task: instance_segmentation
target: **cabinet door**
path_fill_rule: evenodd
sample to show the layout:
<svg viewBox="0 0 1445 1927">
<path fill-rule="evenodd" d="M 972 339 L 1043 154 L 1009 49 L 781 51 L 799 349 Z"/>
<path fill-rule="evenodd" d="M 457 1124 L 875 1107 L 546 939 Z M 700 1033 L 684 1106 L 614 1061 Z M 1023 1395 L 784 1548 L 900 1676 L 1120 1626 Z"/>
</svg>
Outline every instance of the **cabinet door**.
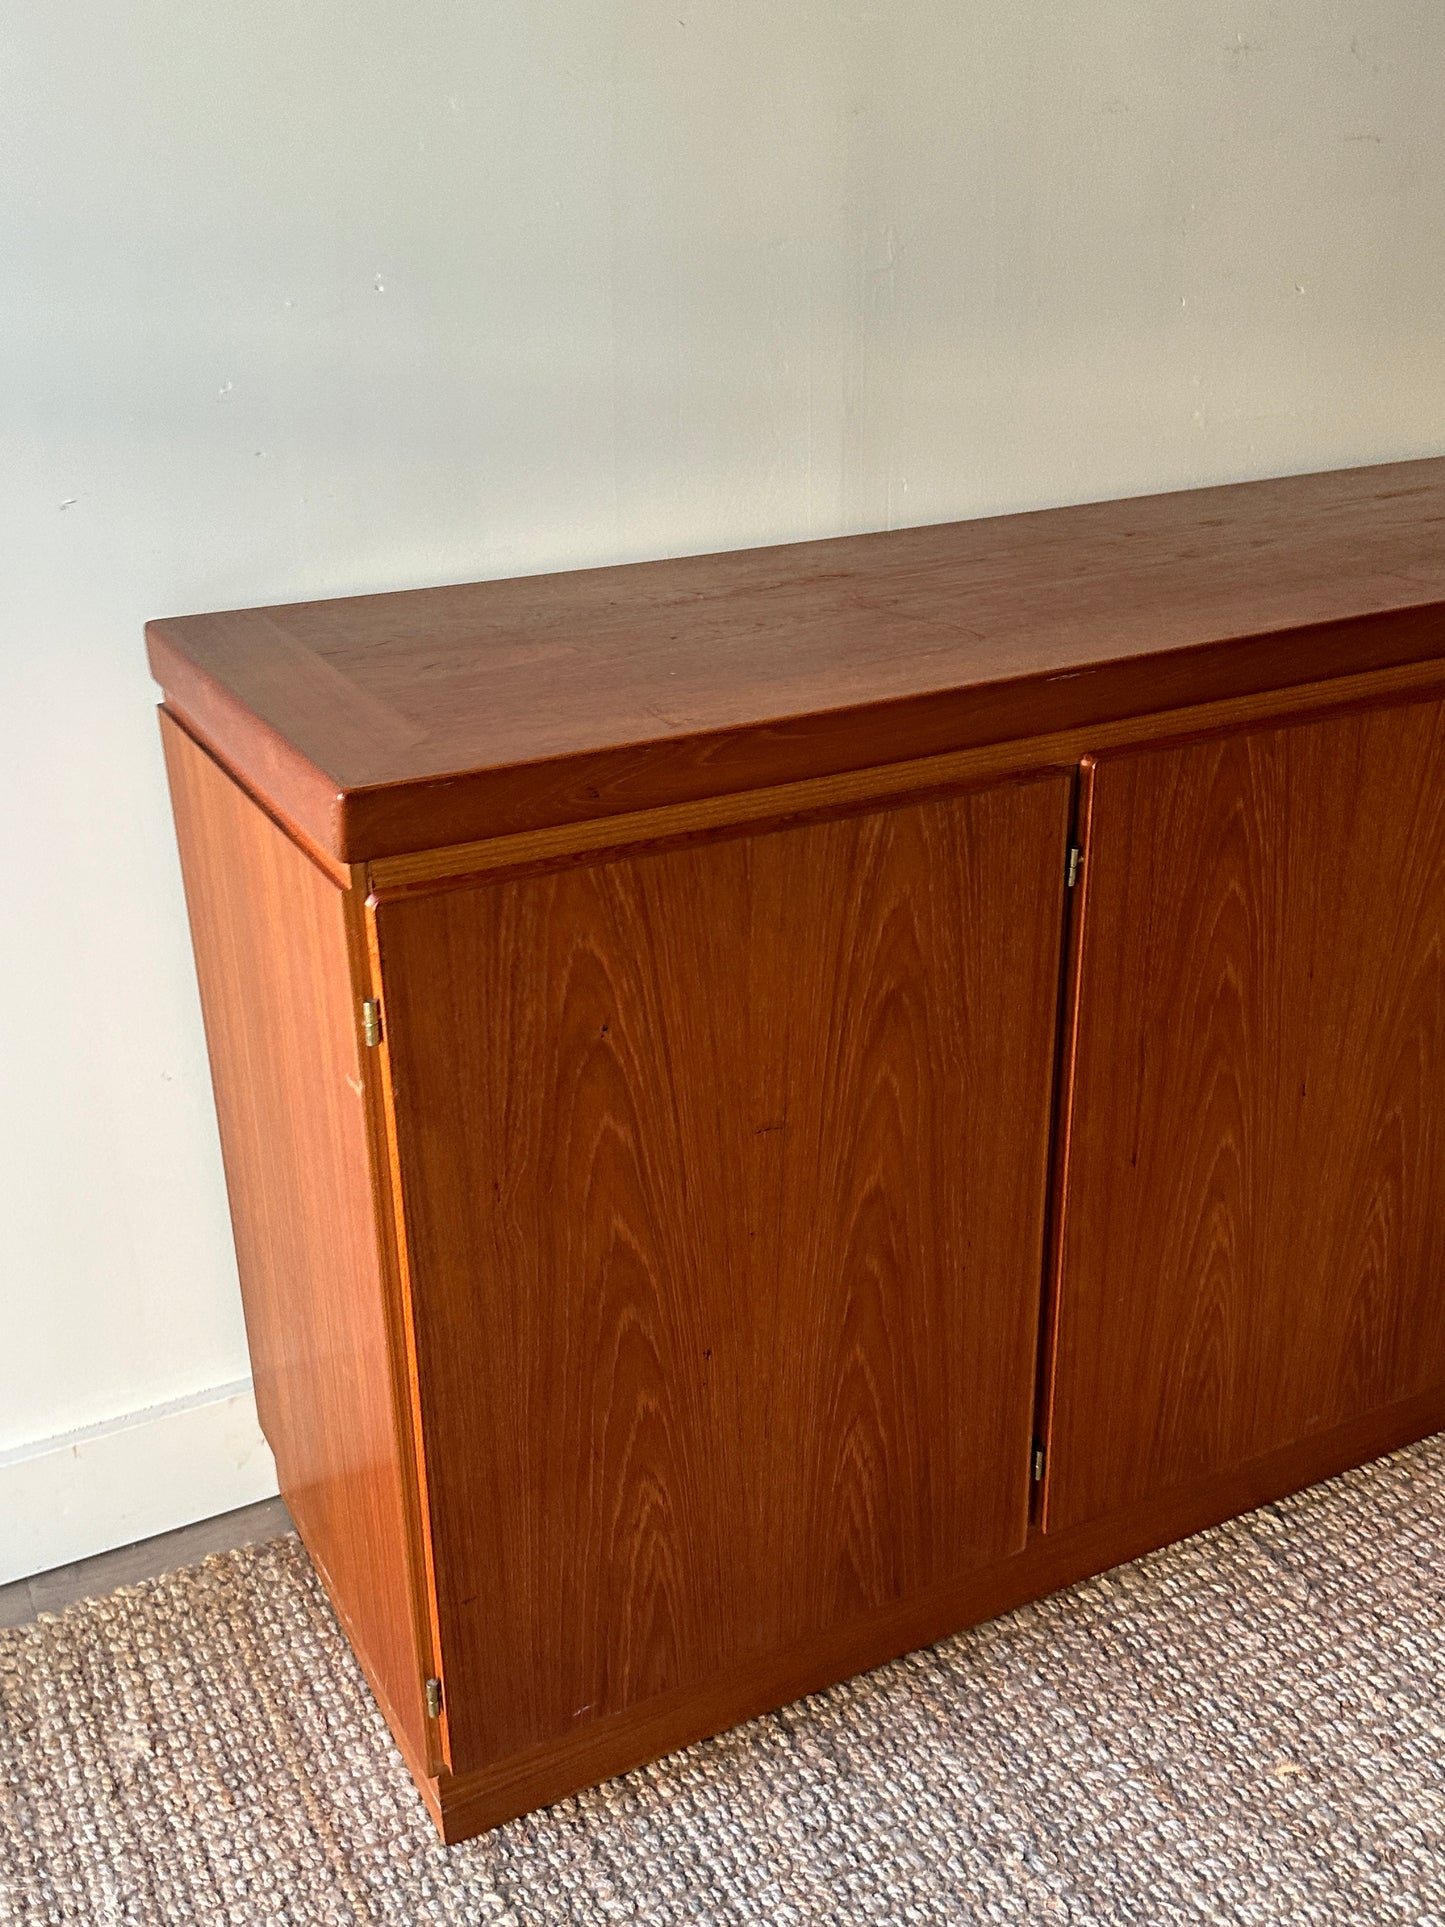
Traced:
<svg viewBox="0 0 1445 1927">
<path fill-rule="evenodd" d="M 1071 1525 L 1262 1455 L 1445 1383 L 1445 706 L 1434 703 L 1371 710 L 1144 753 L 1102 756 L 1085 778 L 1087 839 L 1060 1272 L 1047 1525 Z"/>
<path fill-rule="evenodd" d="M 1054 776 L 940 800 L 382 903 L 377 926 L 409 1257 L 452 1766 L 459 1773 L 627 1707 L 716 1678 L 1020 1547 L 1025 1530 L 1069 778 Z"/>
</svg>

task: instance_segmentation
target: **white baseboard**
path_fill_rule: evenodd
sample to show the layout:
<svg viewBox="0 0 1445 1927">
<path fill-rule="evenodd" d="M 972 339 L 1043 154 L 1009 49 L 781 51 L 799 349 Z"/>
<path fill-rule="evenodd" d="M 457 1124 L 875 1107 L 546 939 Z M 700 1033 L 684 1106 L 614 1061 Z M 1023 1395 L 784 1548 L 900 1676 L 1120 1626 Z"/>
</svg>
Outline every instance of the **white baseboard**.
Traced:
<svg viewBox="0 0 1445 1927">
<path fill-rule="evenodd" d="M 278 1490 L 274 1461 L 259 1427 L 250 1380 L 240 1380 L 76 1431 L 0 1452 L 0 1585 L 274 1496 Z"/>
</svg>

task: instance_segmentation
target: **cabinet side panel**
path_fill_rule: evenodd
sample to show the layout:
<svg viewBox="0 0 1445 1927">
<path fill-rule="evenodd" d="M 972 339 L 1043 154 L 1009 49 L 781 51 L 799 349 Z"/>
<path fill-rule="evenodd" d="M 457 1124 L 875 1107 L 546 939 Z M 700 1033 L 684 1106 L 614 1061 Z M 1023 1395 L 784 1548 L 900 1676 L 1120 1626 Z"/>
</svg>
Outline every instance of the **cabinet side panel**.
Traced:
<svg viewBox="0 0 1445 1927">
<path fill-rule="evenodd" d="M 1033 1383 L 1069 779 L 1061 776 L 801 827 L 381 904 L 378 931 L 412 1277 L 452 1764 L 462 1773 L 667 1695 L 699 1690 L 1021 1548 L 1026 1532 Z"/>
<path fill-rule="evenodd" d="M 1100 756 L 1094 776 L 1062 1264 L 1047 1524 L 1064 1528 L 1261 1457 L 1445 1385 L 1445 705 L 1428 703 L 1367 711 L 1144 753 Z"/>
<path fill-rule="evenodd" d="M 415 1762 L 427 1759 L 404 1483 L 409 1474 L 397 1412 L 343 894 L 169 717 L 161 720 L 215 1092 L 258 1409 L 277 1461 L 283 1494 L 400 1742 Z"/>
</svg>

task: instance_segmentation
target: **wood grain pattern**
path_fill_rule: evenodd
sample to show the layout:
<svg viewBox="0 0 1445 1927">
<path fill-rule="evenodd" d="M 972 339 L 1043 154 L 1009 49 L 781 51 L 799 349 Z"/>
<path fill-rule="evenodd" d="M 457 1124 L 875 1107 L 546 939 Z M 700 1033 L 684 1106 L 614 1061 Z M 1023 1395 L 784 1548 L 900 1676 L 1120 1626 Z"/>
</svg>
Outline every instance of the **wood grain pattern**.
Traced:
<svg viewBox="0 0 1445 1927">
<path fill-rule="evenodd" d="M 294 1514 L 439 1825 L 453 1839 L 1445 1423 L 1445 460 L 681 561 L 153 623 L 151 660 L 183 727 L 164 723 L 260 1403 Z M 1062 1047 L 1056 1054 L 1065 839 L 1078 765 L 1084 878 L 1072 901 Z M 1049 1437 L 1040 1526 L 1027 1525 L 1033 1426 Z M 382 1045 L 359 1050 L 359 997 L 383 998 Z M 1055 1075 L 1048 1286 L 1040 1305 Z M 444 1679 L 442 1720 L 424 1718 L 421 1684 Z"/>
<path fill-rule="evenodd" d="M 276 1457 L 283 1495 L 411 1765 L 425 1775 L 431 1760 L 421 1695 L 427 1648 L 413 1608 L 419 1590 L 406 1494 L 411 1479 L 405 1426 L 397 1408 L 392 1321 L 385 1299 L 344 895 L 171 720 L 161 722 L 197 964 L 260 1418 Z"/>
<path fill-rule="evenodd" d="M 1056 777 L 792 830 L 380 904 L 375 913 L 411 1267 L 452 1768 L 463 1774 L 804 1642 L 1020 1547 L 1026 1528 L 1032 1383 L 1069 779 Z"/>
<path fill-rule="evenodd" d="M 1445 462 L 1438 459 L 715 556 L 155 622 L 148 629 L 152 665 L 171 705 L 279 812 L 341 861 L 360 861 L 842 773 L 1439 656 L 1445 640 Z"/>
<path fill-rule="evenodd" d="M 458 1842 L 588 1785 L 620 1773 L 1025 1604 L 1435 1433 L 1445 1426 L 1445 1387 L 1277 1450 L 1258 1460 L 1131 1504 L 1099 1521 L 1030 1536 L 1023 1550 L 902 1600 L 794 1648 L 767 1654 L 712 1681 L 621 1712 L 469 1775 L 442 1777 L 422 1789 L 443 1839 Z"/>
<path fill-rule="evenodd" d="M 1093 774 L 1073 1112 L 1062 1248 L 1058 1349 L 1046 1516 L 1051 1528 L 1085 1521 L 1445 1384 L 1445 792 L 1445 704 L 1432 701 L 1099 761 Z"/>
</svg>

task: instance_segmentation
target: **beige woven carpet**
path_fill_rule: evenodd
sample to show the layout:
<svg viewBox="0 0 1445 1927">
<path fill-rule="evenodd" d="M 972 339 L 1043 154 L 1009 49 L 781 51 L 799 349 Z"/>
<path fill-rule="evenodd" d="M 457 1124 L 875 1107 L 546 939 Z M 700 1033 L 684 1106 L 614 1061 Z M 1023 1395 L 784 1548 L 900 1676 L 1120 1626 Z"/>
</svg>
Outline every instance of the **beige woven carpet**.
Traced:
<svg viewBox="0 0 1445 1927">
<path fill-rule="evenodd" d="M 1240 1922 L 1445 1924 L 1445 1442 L 1438 1438 L 453 1850 L 439 1847 L 296 1540 L 229 1554 L 0 1636 L 0 1919 L 8 1923 L 587 1923 Z"/>
</svg>

